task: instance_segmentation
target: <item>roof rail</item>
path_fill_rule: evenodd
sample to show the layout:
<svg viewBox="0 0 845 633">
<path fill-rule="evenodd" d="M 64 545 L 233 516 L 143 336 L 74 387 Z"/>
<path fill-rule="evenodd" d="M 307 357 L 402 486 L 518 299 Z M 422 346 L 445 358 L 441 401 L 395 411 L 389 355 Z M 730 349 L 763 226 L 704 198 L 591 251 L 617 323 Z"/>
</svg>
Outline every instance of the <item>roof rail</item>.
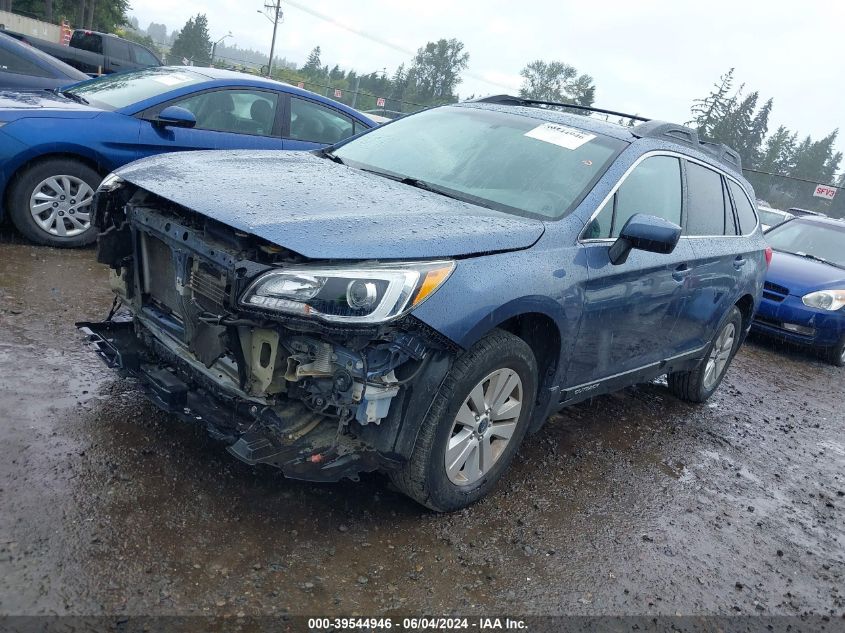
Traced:
<svg viewBox="0 0 845 633">
<path fill-rule="evenodd" d="M 626 118 L 638 121 L 646 122 L 651 120 L 641 116 L 610 110 L 577 104 L 530 99 L 509 95 L 502 94 L 472 100 L 473 102 L 509 105 L 534 106 L 549 106 L 604 114 Z"/>
<path fill-rule="evenodd" d="M 721 162 L 739 171 L 742 169 L 741 158 L 736 151 L 725 145 L 701 140 L 696 130 L 689 127 L 667 122 L 653 120 L 635 126 L 630 133 L 639 138 L 662 138 L 694 148 L 701 150 L 712 156 Z"/>
<path fill-rule="evenodd" d="M 599 113 L 622 117 L 642 122 L 630 129 L 631 133 L 638 138 L 661 138 L 703 151 L 725 164 L 741 172 L 742 168 L 741 159 L 738 153 L 728 146 L 701 140 L 695 130 L 686 126 L 647 118 L 637 115 L 583 105 L 530 99 L 510 95 L 502 94 L 472 100 L 473 102 L 509 105 L 548 107 L 553 107 Z"/>
</svg>

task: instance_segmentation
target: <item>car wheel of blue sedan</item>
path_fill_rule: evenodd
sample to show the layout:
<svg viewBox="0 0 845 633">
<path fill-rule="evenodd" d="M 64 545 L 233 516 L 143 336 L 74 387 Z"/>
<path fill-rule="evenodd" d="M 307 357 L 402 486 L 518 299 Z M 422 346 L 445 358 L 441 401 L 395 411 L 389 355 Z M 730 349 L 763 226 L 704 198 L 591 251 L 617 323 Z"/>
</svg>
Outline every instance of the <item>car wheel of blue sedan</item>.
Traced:
<svg viewBox="0 0 845 633">
<path fill-rule="evenodd" d="M 437 395 L 419 432 L 411 459 L 402 469 L 392 475 L 394 483 L 406 494 L 426 506 L 437 511 L 452 511 L 465 507 L 489 493 L 507 468 L 526 432 L 537 392 L 537 364 L 531 348 L 521 339 L 507 332 L 496 330 L 482 339 L 456 360 Z"/>
<path fill-rule="evenodd" d="M 705 402 L 718 388 L 740 344 L 743 324 L 742 315 L 737 307 L 733 306 L 721 323 L 703 358 L 693 370 L 668 374 L 668 385 L 673 394 L 681 400 L 697 403 Z"/>
<path fill-rule="evenodd" d="M 830 363 L 839 367 L 845 367 L 845 335 L 838 345 L 830 349 L 827 356 Z"/>
<path fill-rule="evenodd" d="M 83 246 L 95 241 L 96 233 L 91 226 L 92 205 L 94 194 L 102 178 L 94 169 L 77 161 L 66 159 L 50 159 L 35 164 L 23 172 L 11 187 L 9 197 L 9 213 L 15 225 L 21 233 L 36 243 L 52 246 L 65 247 Z"/>
</svg>

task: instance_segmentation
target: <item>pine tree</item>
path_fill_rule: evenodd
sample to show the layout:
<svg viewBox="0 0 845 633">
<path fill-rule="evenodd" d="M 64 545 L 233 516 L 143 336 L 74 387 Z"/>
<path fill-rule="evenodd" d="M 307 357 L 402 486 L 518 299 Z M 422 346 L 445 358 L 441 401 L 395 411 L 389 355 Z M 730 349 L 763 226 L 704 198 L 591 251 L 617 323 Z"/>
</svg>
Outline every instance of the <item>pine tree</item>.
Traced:
<svg viewBox="0 0 845 633">
<path fill-rule="evenodd" d="M 189 19 L 183 28 L 178 34 L 168 55 L 169 63 L 181 64 L 186 59 L 196 65 L 208 65 L 211 60 L 211 51 L 212 45 L 208 32 L 208 24 L 207 17 L 203 14 L 198 14 L 196 17 Z"/>
<path fill-rule="evenodd" d="M 320 46 L 316 46 L 309 55 L 304 66 L 300 70 L 301 73 L 309 77 L 314 78 L 318 77 L 322 75 L 322 66 L 320 57 L 321 53 Z"/>
<path fill-rule="evenodd" d="M 711 138 L 713 129 L 728 111 L 730 100 L 728 96 L 732 88 L 735 68 L 731 68 L 727 73 L 721 76 L 719 82 L 714 85 L 714 89 L 706 98 L 694 101 L 691 111 L 694 118 L 687 123 L 694 126 L 702 136 Z"/>
</svg>

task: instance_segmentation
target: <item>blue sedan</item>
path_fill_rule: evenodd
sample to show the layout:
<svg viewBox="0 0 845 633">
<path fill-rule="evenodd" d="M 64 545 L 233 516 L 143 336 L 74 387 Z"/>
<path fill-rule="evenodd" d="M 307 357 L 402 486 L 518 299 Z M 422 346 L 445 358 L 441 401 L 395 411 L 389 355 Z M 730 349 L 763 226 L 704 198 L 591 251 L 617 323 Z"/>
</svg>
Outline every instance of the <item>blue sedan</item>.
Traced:
<svg viewBox="0 0 845 633">
<path fill-rule="evenodd" d="M 332 144 L 375 126 L 368 117 L 342 104 L 286 84 L 241 73 L 206 68 L 162 67 L 103 77 L 77 84 L 69 89 L 36 93 L 0 93 L 0 220 L 6 212 L 22 234 L 37 243 L 61 247 L 79 246 L 92 242 L 96 236 L 90 221 L 91 201 L 100 182 L 108 172 L 140 158 L 172 151 L 219 149 L 309 150 Z"/>
<path fill-rule="evenodd" d="M 753 330 L 778 339 L 812 347 L 822 352 L 834 365 L 845 366 L 845 252 L 842 247 L 845 242 L 845 222 L 821 217 L 806 217 L 793 219 L 768 231 L 765 237 L 775 251 L 764 287 L 763 298 L 753 323 Z"/>
</svg>

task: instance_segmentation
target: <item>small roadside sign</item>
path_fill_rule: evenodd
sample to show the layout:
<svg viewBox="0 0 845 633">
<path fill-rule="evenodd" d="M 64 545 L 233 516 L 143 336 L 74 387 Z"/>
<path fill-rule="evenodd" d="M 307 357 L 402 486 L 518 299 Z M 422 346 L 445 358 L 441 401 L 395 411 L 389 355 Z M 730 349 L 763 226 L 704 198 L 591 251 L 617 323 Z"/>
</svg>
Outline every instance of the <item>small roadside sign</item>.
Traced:
<svg viewBox="0 0 845 633">
<path fill-rule="evenodd" d="M 380 108 L 384 108 L 385 106 L 385 98 L 379 97 L 376 102 L 376 106 Z"/>
<path fill-rule="evenodd" d="M 818 185 L 815 189 L 813 196 L 829 200 L 833 200 L 838 190 L 836 188 L 825 185 Z"/>
<path fill-rule="evenodd" d="M 334 97 L 337 98 L 342 98 L 342 90 L 340 89 L 335 89 L 334 92 Z"/>
</svg>

